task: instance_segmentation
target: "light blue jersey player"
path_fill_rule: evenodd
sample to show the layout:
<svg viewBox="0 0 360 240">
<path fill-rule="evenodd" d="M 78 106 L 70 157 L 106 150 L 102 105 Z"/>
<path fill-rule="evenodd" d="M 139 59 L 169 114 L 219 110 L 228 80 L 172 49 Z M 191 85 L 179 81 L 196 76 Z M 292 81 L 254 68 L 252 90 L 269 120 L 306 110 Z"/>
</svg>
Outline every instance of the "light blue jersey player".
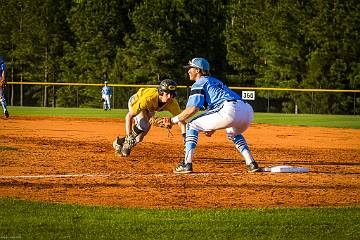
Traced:
<svg viewBox="0 0 360 240">
<path fill-rule="evenodd" d="M 112 96 L 112 89 L 109 85 L 108 87 L 108 83 L 106 80 L 104 83 L 104 87 L 102 89 L 103 108 L 105 110 L 111 110 L 111 105 L 110 101 Z"/>
<path fill-rule="evenodd" d="M 3 56 L 0 56 L 0 100 L 3 110 L 5 118 L 8 118 L 9 116 L 9 112 L 8 112 L 6 100 L 4 92 L 5 88 L 6 80 L 6 66 L 5 61 Z"/>
<path fill-rule="evenodd" d="M 190 118 L 201 109 L 205 109 L 205 112 L 193 118 L 188 122 L 186 127 L 185 158 L 174 170 L 175 173 L 188 173 L 192 172 L 192 161 L 196 147 L 198 142 L 199 132 L 204 132 L 206 136 L 210 137 L 217 129 L 225 129 L 228 138 L 233 141 L 235 146 L 245 159 L 248 172 L 257 172 L 261 170 L 252 155 L 242 133 L 249 127 L 253 117 L 253 109 L 248 103 L 242 100 L 240 96 L 230 89 L 222 82 L 209 74 L 210 66 L 207 60 L 203 58 L 193 58 L 187 66 L 188 70 L 189 79 L 196 82 L 192 85 L 189 98 L 185 110 L 171 119 L 172 123 L 176 123 L 179 121 L 184 121 Z"/>
</svg>

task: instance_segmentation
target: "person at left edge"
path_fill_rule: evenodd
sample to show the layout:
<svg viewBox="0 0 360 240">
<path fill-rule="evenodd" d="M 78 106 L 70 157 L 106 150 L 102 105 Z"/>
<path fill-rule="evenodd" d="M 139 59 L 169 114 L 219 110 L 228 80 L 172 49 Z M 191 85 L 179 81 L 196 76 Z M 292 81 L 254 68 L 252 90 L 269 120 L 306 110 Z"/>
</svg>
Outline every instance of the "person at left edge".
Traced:
<svg viewBox="0 0 360 240">
<path fill-rule="evenodd" d="M 128 102 L 128 112 L 125 119 L 125 125 L 126 137 L 118 137 L 114 140 L 113 145 L 116 156 L 128 156 L 133 148 L 146 136 L 152 126 L 149 122 L 150 118 L 155 115 L 155 112 L 166 111 L 170 112 L 174 116 L 181 112 L 179 104 L 175 98 L 177 94 L 177 84 L 174 80 L 166 79 L 161 82 L 157 88 L 140 88 L 137 93 L 131 96 Z M 179 121 L 178 124 L 181 130 L 182 136 L 185 139 L 186 125 L 184 121 Z"/>
<path fill-rule="evenodd" d="M 6 67 L 5 60 L 3 56 L 0 56 L 0 100 L 4 113 L 5 118 L 7 118 L 9 117 L 9 113 L 7 108 L 7 104 L 6 101 L 5 94 L 6 76 Z"/>
<path fill-rule="evenodd" d="M 112 87 L 108 86 L 108 82 L 106 80 L 104 83 L 104 87 L 102 89 L 103 108 L 105 110 L 111 110 L 111 105 L 110 101 L 112 96 Z"/>
</svg>

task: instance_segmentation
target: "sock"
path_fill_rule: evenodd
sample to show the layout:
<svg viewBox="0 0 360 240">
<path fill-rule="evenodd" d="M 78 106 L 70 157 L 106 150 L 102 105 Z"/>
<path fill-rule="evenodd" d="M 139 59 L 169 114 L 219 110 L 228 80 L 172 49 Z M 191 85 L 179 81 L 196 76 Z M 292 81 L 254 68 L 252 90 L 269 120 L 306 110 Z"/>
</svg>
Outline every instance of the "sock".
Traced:
<svg viewBox="0 0 360 240">
<path fill-rule="evenodd" d="M 197 144 L 198 140 L 198 132 L 194 130 L 188 129 L 186 132 L 185 150 L 185 163 L 192 163 L 192 159 L 194 154 L 195 148 Z"/>
<path fill-rule="evenodd" d="M 134 147 L 138 142 L 142 141 L 143 136 L 141 135 L 145 132 L 136 125 L 133 125 L 132 128 L 131 136 L 135 139 L 135 143 Z"/>
<path fill-rule="evenodd" d="M 144 132 L 144 131 L 137 126 L 138 125 L 133 125 L 132 128 L 132 134 L 135 138 L 139 135 Z"/>
<path fill-rule="evenodd" d="M 249 163 L 255 162 L 255 161 L 250 151 L 245 139 L 242 135 L 243 134 L 238 134 L 240 135 L 235 136 L 233 140 L 235 146 L 242 155 L 244 157 L 246 165 L 251 164 Z"/>
</svg>

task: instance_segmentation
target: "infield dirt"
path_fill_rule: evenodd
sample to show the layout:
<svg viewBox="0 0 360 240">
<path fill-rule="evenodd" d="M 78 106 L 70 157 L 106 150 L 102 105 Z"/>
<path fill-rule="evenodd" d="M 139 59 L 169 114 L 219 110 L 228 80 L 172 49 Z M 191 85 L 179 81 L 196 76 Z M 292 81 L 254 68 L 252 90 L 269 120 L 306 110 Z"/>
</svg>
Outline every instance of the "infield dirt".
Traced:
<svg viewBox="0 0 360 240">
<path fill-rule="evenodd" d="M 225 131 L 218 131 L 210 139 L 201 133 L 193 164 L 194 174 L 180 175 L 172 173 L 172 169 L 183 157 L 182 138 L 178 128 L 174 127 L 171 135 L 166 129 L 152 128 L 142 143 L 136 146 L 129 157 L 115 157 L 112 142 L 117 135 L 124 135 L 124 120 L 45 117 L 12 117 L 0 120 L 0 170 L 0 197 L 9 197 L 63 203 L 152 208 L 234 208 L 300 207 L 321 206 L 358 206 L 360 199 L 360 130 L 313 127 L 278 126 L 262 124 L 253 124 L 244 134 L 255 158 L 262 167 L 282 165 L 309 167 L 310 173 L 247 173 L 243 159 L 225 135 Z"/>
</svg>

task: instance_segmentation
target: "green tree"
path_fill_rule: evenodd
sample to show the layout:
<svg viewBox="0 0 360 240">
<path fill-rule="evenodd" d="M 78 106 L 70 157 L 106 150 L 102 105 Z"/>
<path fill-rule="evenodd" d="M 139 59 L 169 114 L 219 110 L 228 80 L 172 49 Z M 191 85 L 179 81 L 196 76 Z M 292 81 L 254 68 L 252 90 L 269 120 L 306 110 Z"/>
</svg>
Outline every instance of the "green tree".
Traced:
<svg viewBox="0 0 360 240">
<path fill-rule="evenodd" d="M 95 0 L 93 1 L 77 1 L 72 8 L 68 20 L 72 31 L 74 35 L 74 40 L 66 43 L 65 50 L 65 54 L 62 65 L 62 76 L 64 81 L 90 83 L 101 83 L 105 80 L 109 80 L 112 70 L 117 48 L 124 46 L 123 38 L 125 34 L 131 27 L 127 16 L 129 9 L 133 8 L 137 1 L 121 1 L 113 0 L 107 1 Z M 79 105 L 84 106 L 95 106 L 99 105 L 97 101 L 100 89 L 90 88 L 80 90 L 80 100 Z M 67 96 L 62 96 L 63 100 Z"/>
<path fill-rule="evenodd" d="M 359 42 L 360 20 L 360 6 L 359 2 L 354 0 L 344 1 L 329 1 L 313 0 L 311 7 L 311 13 L 306 21 L 307 43 L 310 47 L 309 58 L 307 66 L 308 70 L 307 78 L 304 86 L 309 87 L 342 89 L 355 88 L 359 87 L 357 67 L 359 63 L 360 55 L 360 49 L 359 44 L 354 44 Z"/>
<path fill-rule="evenodd" d="M 47 81 L 50 79 L 55 82 L 57 72 L 59 71 L 59 60 L 62 56 L 62 44 L 64 39 L 68 38 L 66 24 L 64 24 L 71 1 L 60 1 L 48 0 L 44 1 L 36 0 L 31 1 L 27 0 L 22 1 L 14 0 L 6 1 L 5 8 L 1 16 L 5 18 L 3 27 L 7 30 L 6 34 L 7 40 L 2 43 L 6 43 L 1 47 L 7 51 L 5 55 L 14 70 L 14 80 L 25 81 Z M 19 97 L 20 105 L 34 104 L 47 106 L 48 100 L 47 87 L 33 87 L 29 86 L 24 89 L 21 85 Z"/>
<path fill-rule="evenodd" d="M 360 51 L 359 43 L 360 17 L 360 4 L 356 0 L 342 1 L 329 1 L 313 0 L 309 6 L 308 16 L 305 25 L 306 39 L 306 43 L 309 47 L 307 66 L 307 74 L 302 85 L 307 88 L 355 89 L 360 87 L 359 67 Z M 353 106 L 353 99 L 341 94 L 334 95 L 330 94 L 319 94 L 316 98 L 311 100 L 311 105 L 316 105 L 317 112 L 328 113 L 349 113 Z M 308 99 L 299 99 L 303 101 L 310 104 Z M 325 102 L 329 104 L 321 104 Z"/>
<path fill-rule="evenodd" d="M 144 0 L 134 11 L 130 16 L 135 28 L 135 32 L 129 33 L 126 37 L 126 46 L 118 50 L 118 54 L 114 71 L 119 79 L 124 82 L 139 83 L 151 83 L 156 84 L 161 80 L 165 78 L 174 78 L 180 83 L 185 83 L 186 79 L 182 65 L 186 64 L 188 60 L 194 57 L 199 56 L 207 57 L 213 65 L 213 70 L 223 69 L 222 65 L 225 55 L 222 38 L 222 34 L 224 23 L 224 7 L 222 3 L 214 0 L 208 0 L 200 4 L 195 1 L 173 0 L 175 1 L 157 0 Z"/>
</svg>

